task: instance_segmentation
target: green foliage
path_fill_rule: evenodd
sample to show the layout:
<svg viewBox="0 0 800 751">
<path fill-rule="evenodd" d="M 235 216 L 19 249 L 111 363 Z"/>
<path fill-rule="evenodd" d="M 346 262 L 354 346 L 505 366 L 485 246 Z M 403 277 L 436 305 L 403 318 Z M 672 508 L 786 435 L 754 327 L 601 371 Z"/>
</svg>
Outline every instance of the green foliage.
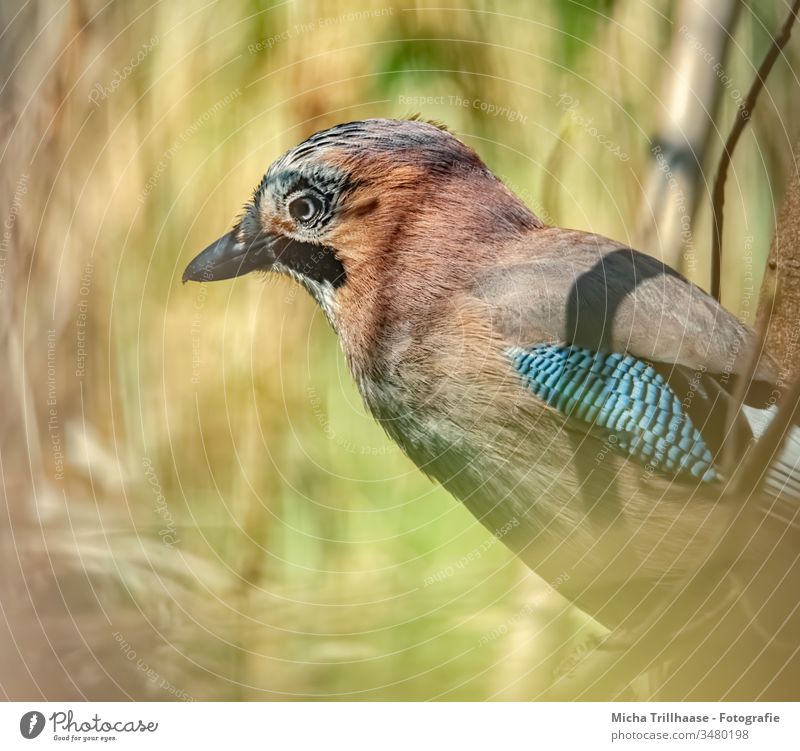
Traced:
<svg viewBox="0 0 800 751">
<path fill-rule="evenodd" d="M 609 20 L 612 16 L 616 0 L 550 0 L 558 18 L 558 27 L 560 31 L 560 40 L 564 65 L 568 67 L 576 66 L 581 56 L 586 53 L 587 46 L 596 43 L 596 37 L 598 32 Z"/>
</svg>

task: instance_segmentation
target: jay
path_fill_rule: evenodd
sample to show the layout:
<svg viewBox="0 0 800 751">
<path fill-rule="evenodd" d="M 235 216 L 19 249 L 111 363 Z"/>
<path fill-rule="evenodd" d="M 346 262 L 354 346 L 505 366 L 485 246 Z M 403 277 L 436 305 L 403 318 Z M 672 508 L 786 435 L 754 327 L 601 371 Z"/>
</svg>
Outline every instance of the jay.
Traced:
<svg viewBox="0 0 800 751">
<path fill-rule="evenodd" d="M 375 119 L 342 124 L 314 135 L 273 162 L 234 228 L 198 255 L 184 271 L 183 281 L 215 281 L 261 270 L 288 275 L 311 293 L 337 334 L 350 369 L 368 409 L 422 471 L 443 485 L 531 568 L 608 629 L 628 629 L 678 598 L 686 620 L 710 602 L 750 599 L 738 621 L 726 621 L 726 629 L 770 631 L 749 648 L 754 652 L 789 623 L 797 632 L 797 589 L 777 607 L 770 598 L 776 579 L 797 574 L 800 443 L 792 439 L 774 459 L 758 492 L 759 526 L 733 554 L 718 542 L 735 509 L 721 500 L 731 473 L 721 458 L 726 445 L 738 460 L 769 422 L 781 384 L 774 362 L 762 357 L 741 401 L 735 396 L 757 336 L 711 297 L 658 260 L 601 236 L 545 225 L 487 168 L 476 153 L 440 125 L 417 120 Z M 702 569 L 716 571 L 713 592 L 681 585 Z M 766 669 L 772 676 L 795 650 L 797 638 Z"/>
</svg>

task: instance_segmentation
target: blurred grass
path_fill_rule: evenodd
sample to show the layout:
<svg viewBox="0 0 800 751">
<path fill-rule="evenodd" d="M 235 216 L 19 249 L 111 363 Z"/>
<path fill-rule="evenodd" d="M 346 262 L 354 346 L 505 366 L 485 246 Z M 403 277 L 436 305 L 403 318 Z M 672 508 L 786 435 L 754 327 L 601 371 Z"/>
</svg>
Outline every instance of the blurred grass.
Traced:
<svg viewBox="0 0 800 751">
<path fill-rule="evenodd" d="M 52 640 L 59 667 L 45 662 L 20 684 L 15 696 L 231 699 L 533 699 L 545 692 L 554 667 L 592 627 L 492 540 L 464 509 L 420 474 L 365 413 L 329 327 L 307 296 L 285 281 L 245 278 L 222 284 L 181 287 L 180 272 L 191 256 L 228 228 L 273 158 L 316 130 L 351 119 L 421 113 L 454 129 L 548 221 L 628 240 L 660 108 L 659 80 L 671 32 L 671 3 L 590 2 L 473 2 L 389 5 L 381 1 L 283 3 L 269 9 L 241 1 L 198 6 L 181 1 L 138 10 L 128 5 L 81 2 L 18 17 L 20 46 L 48 22 L 38 65 L 25 57 L 16 89 L 45 81 L 36 110 L 11 97 L 21 124 L 6 140 L 6 182 L 29 170 L 32 186 L 14 232 L 19 254 L 4 301 L 9 326 L 3 342 L 14 359 L 2 454 L 7 503 L 30 556 L 20 570 L 42 586 L 19 594 L 19 624 L 35 623 L 56 586 L 61 607 L 31 629 L 31 656 L 44 637 Z M 756 286 L 786 174 L 785 149 L 765 135 L 798 113 L 797 99 L 784 95 L 790 72 L 782 69 L 769 84 L 775 98 L 760 108 L 736 158 L 736 186 L 729 194 L 724 289 L 734 303 L 746 282 L 741 237 L 750 234 Z M 65 478 L 56 478 L 46 402 L 45 332 L 57 329 L 58 422 L 68 455 Z M 767 40 L 758 19 L 748 15 L 737 32 L 731 71 L 744 85 Z M 632 156 L 623 163 L 556 106 L 564 91 L 579 101 L 579 111 Z M 86 308 L 86 375 L 75 376 L 80 305 Z M 707 251 L 708 213 L 704 206 L 693 229 L 698 248 Z M 516 121 L 482 112 L 478 101 L 520 113 Z M 157 42 L 124 79 L 119 72 L 154 38 Z M 116 89 L 95 105 L 88 99 L 96 84 L 112 87 Z M 720 122 L 731 122 L 734 103 L 726 97 Z"/>
</svg>

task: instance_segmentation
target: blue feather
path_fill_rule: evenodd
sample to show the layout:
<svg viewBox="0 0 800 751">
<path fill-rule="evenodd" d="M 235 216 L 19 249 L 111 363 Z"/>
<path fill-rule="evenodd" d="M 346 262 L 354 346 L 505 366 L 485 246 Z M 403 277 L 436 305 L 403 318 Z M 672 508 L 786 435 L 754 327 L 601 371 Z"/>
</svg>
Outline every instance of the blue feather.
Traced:
<svg viewBox="0 0 800 751">
<path fill-rule="evenodd" d="M 535 395 L 564 414 L 582 420 L 615 435 L 615 445 L 632 457 L 659 470 L 670 473 L 685 473 L 709 482 L 717 479 L 712 452 L 666 380 L 649 365 L 629 355 L 595 353 L 576 346 L 539 345 L 527 349 L 516 347 L 509 350 L 509 355 L 525 386 Z"/>
</svg>

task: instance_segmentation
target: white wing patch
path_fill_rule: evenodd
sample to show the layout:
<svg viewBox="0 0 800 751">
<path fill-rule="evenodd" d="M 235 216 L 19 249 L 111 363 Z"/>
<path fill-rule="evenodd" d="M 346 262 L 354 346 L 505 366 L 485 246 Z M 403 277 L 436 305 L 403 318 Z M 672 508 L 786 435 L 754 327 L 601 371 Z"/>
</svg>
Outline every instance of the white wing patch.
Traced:
<svg viewBox="0 0 800 751">
<path fill-rule="evenodd" d="M 800 499 L 800 452 L 800 429 L 795 426 L 791 427 L 780 452 L 772 461 L 765 477 L 764 486 L 767 491 L 776 496 L 790 495 Z M 749 423 L 754 435 L 757 439 L 762 436 L 778 411 L 776 406 L 772 406 L 766 409 L 759 409 L 743 405 L 742 410 Z"/>
</svg>

